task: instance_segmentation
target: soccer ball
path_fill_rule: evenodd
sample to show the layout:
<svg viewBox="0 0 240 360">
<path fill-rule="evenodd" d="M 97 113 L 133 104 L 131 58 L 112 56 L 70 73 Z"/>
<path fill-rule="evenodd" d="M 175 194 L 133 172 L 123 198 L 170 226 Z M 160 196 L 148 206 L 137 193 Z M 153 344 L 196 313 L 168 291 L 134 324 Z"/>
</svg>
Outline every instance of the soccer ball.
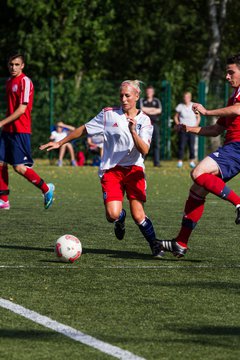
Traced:
<svg viewBox="0 0 240 360">
<path fill-rule="evenodd" d="M 72 235 L 62 235 L 59 239 L 57 239 L 55 246 L 55 252 L 60 261 L 65 262 L 69 262 L 73 263 L 75 261 L 81 256 L 82 252 L 82 246 L 80 240 L 76 237 Z"/>
</svg>

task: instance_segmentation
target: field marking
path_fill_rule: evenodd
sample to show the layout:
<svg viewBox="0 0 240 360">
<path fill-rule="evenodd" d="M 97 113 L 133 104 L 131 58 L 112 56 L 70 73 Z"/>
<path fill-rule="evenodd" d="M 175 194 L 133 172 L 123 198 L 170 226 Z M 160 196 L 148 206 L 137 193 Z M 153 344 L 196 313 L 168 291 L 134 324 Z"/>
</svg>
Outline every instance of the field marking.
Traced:
<svg viewBox="0 0 240 360">
<path fill-rule="evenodd" d="M 91 266 L 87 266 L 81 267 L 81 265 L 75 266 L 77 265 L 50 265 L 52 266 L 46 265 L 41 266 L 39 265 L 0 265 L 0 269 L 195 269 L 193 268 L 199 269 L 203 268 L 204 269 L 225 269 L 240 268 L 240 264 L 228 265 L 220 265 L 222 264 L 217 265 L 213 264 L 213 265 L 209 264 L 209 265 L 205 264 L 201 265 L 179 265 L 176 259 L 176 265 L 162 265 L 161 259 L 158 265 L 121 265 Z"/>
<path fill-rule="evenodd" d="M 118 359 L 127 360 L 147 360 L 128 351 L 112 345 L 108 343 L 104 342 L 64 324 L 60 323 L 38 313 L 5 299 L 0 298 L 0 306 L 32 321 L 45 327 L 55 331 L 64 335 L 76 341 L 94 348 L 100 351 Z"/>
</svg>

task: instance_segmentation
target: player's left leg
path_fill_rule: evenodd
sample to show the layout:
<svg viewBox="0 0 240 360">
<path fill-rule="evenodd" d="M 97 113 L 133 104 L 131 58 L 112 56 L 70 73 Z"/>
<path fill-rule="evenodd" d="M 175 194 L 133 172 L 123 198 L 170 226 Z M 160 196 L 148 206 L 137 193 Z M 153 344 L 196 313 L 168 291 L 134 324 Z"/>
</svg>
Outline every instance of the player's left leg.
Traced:
<svg viewBox="0 0 240 360">
<path fill-rule="evenodd" d="M 161 258 L 165 255 L 163 251 L 161 251 L 161 246 L 156 237 L 155 231 L 152 223 L 150 219 L 146 216 L 143 205 L 143 202 L 140 201 L 136 199 L 129 199 L 131 213 L 132 217 L 139 228 L 144 237 L 147 241 L 152 251 L 154 258 Z"/>
<path fill-rule="evenodd" d="M 236 207 L 237 211 L 237 215 L 236 224 L 240 224 L 240 196 L 238 195 L 226 185 L 225 181 L 220 177 L 220 168 L 218 163 L 212 157 L 208 156 L 202 161 L 198 165 L 192 172 L 192 177 L 195 183 L 203 188 L 207 191 L 212 193 L 219 197 L 232 203 Z M 225 168 L 222 164 L 221 170 L 221 174 L 223 178 L 228 179 L 232 178 L 233 176 L 237 175 L 238 171 L 235 166 L 230 167 L 228 163 L 228 176 L 225 172 Z"/>
<path fill-rule="evenodd" d="M 49 183 L 48 185 L 32 168 L 26 166 L 22 164 L 18 165 L 14 165 L 13 167 L 16 172 L 24 177 L 35 186 L 39 188 L 42 192 L 44 196 L 44 205 L 45 209 L 47 209 L 52 205 L 53 201 L 53 196 L 55 188 L 53 184 Z"/>
</svg>

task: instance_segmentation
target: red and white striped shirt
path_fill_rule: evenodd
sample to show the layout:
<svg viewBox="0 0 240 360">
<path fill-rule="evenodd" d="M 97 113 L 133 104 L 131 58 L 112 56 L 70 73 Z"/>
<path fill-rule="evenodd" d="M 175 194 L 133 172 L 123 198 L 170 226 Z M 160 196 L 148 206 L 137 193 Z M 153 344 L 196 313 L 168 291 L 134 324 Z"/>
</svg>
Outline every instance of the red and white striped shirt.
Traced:
<svg viewBox="0 0 240 360">
<path fill-rule="evenodd" d="M 12 77 L 8 79 L 6 84 L 7 100 L 8 107 L 7 108 L 7 116 L 11 115 L 18 108 L 21 103 L 27 105 L 26 111 L 19 118 L 3 127 L 3 131 L 7 132 L 16 133 L 31 133 L 31 114 L 33 102 L 34 89 L 32 81 L 23 73 L 16 77 Z"/>
</svg>

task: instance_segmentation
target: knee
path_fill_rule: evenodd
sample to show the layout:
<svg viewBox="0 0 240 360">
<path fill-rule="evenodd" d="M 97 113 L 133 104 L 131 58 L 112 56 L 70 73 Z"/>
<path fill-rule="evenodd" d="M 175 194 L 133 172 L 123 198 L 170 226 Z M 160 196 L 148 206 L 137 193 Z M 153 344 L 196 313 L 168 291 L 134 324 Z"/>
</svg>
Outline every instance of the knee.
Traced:
<svg viewBox="0 0 240 360">
<path fill-rule="evenodd" d="M 17 166 L 13 166 L 14 171 L 18 173 L 19 174 L 24 175 L 26 170 L 25 166 L 21 165 L 15 165 Z"/>
<path fill-rule="evenodd" d="M 112 210 L 106 210 L 106 217 L 107 221 L 112 223 L 113 222 L 119 219 L 120 214 L 121 210 L 120 212 L 114 209 L 110 209 Z"/>
<path fill-rule="evenodd" d="M 197 167 L 195 167 L 191 172 L 191 177 L 194 182 L 195 182 L 198 177 L 204 173 Z"/>
</svg>

